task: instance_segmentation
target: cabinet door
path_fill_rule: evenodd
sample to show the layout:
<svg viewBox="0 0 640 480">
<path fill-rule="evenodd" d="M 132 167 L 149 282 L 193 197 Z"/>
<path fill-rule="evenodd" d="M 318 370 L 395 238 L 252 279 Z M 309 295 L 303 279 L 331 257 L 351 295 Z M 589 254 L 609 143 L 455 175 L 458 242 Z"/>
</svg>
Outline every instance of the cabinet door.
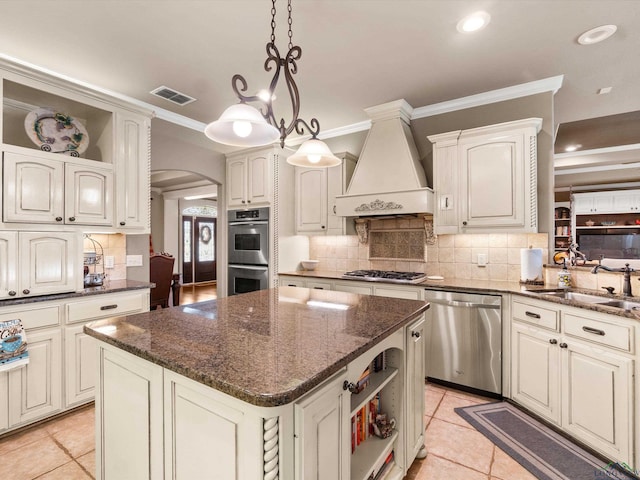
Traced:
<svg viewBox="0 0 640 480">
<path fill-rule="evenodd" d="M 525 202 L 524 167 L 524 139 L 522 134 L 513 134 L 496 139 L 472 140 L 461 143 L 459 152 L 461 161 L 462 193 L 461 215 L 462 229 L 497 227 L 517 227 L 521 228 L 525 226 L 524 210 Z"/>
<path fill-rule="evenodd" d="M 0 372 L 0 433 L 9 428 L 9 417 L 8 386 L 8 372 Z"/>
<path fill-rule="evenodd" d="M 92 167 L 88 168 L 84 166 L 73 164 L 67 164 L 65 168 L 65 223 L 74 224 L 111 226 L 113 222 L 113 170 Z"/>
<path fill-rule="evenodd" d="M 512 398 L 517 402 L 555 423 L 560 424 L 560 377 L 559 373 L 560 363 L 560 350 L 558 346 L 558 335 L 551 332 L 547 332 L 514 322 L 512 325 L 511 366 L 512 383 L 511 381 Z"/>
<path fill-rule="evenodd" d="M 574 196 L 574 210 L 575 214 L 581 214 L 610 213 L 615 212 L 614 195 L 608 192 L 603 194 L 596 193 L 594 194 L 582 194 Z"/>
<path fill-rule="evenodd" d="M 613 211 L 617 213 L 623 213 L 636 212 L 640 211 L 640 194 L 636 191 L 626 192 L 623 191 L 619 192 L 613 192 Z"/>
<path fill-rule="evenodd" d="M 410 466 L 417 456 L 423 459 L 426 454 L 424 447 L 424 404 L 425 370 L 424 366 L 425 350 L 425 342 L 424 335 L 426 322 L 424 316 L 406 328 L 406 350 L 407 360 L 406 383 L 407 412 L 406 433 L 407 456 L 405 465 Z"/>
<path fill-rule="evenodd" d="M 85 334 L 83 330 L 84 326 L 83 324 L 65 328 L 65 376 L 66 392 L 65 407 L 70 407 L 82 403 L 93 400 L 95 392 L 95 379 L 97 371 L 96 361 L 97 353 L 95 339 Z"/>
<path fill-rule="evenodd" d="M 96 391 L 96 411 L 102 414 L 96 416 L 96 478 L 103 479 L 134 479 L 138 480 L 163 478 L 163 368 L 118 349 L 99 343 L 99 367 L 101 372 Z M 114 461 L 104 459 L 119 459 Z"/>
<path fill-rule="evenodd" d="M 327 174 L 326 169 L 311 169 L 296 168 L 296 233 L 319 232 L 326 232 L 327 220 Z"/>
<path fill-rule="evenodd" d="M 563 427 L 570 433 L 607 456 L 618 461 L 633 464 L 632 459 L 634 405 L 633 360 L 609 351 L 592 347 L 569 338 L 563 353 L 563 392 Z"/>
<path fill-rule="evenodd" d="M 19 232 L 19 260 L 21 276 L 20 281 L 19 294 L 31 296 L 56 293 L 75 291 L 77 282 L 81 275 L 82 266 L 78 251 L 80 243 L 79 234 L 68 232 L 57 233 L 33 232 Z"/>
<path fill-rule="evenodd" d="M 228 206 L 242 206 L 246 204 L 247 196 L 247 176 L 248 172 L 247 167 L 247 162 L 246 158 L 241 158 L 228 161 L 227 166 L 227 202 Z"/>
<path fill-rule="evenodd" d="M 3 198 L 4 222 L 46 223 L 62 223 L 64 218 L 64 164 L 59 161 L 27 156 L 10 152 L 4 152 Z"/>
<path fill-rule="evenodd" d="M 350 476 L 348 457 L 350 450 L 349 393 L 342 388 L 344 376 L 332 381 L 317 393 L 295 405 L 295 426 L 296 472 L 295 479 L 300 480 L 348 480 Z"/>
<path fill-rule="evenodd" d="M 9 298 L 17 295 L 18 281 L 18 232 L 0 232 L 0 298 Z"/>
<path fill-rule="evenodd" d="M 272 181 L 271 167 L 272 157 L 271 153 L 252 156 L 247 159 L 247 168 L 248 172 L 247 183 L 247 204 L 266 204 L 270 203 L 271 197 L 271 190 L 270 186 Z"/>
<path fill-rule="evenodd" d="M 60 328 L 37 331 L 26 331 L 29 355 L 29 363 L 23 367 L 9 371 L 9 415 L 10 425 L 14 426 L 47 416 L 60 410 L 62 405 L 61 389 L 62 383 L 62 342 Z"/>
<path fill-rule="evenodd" d="M 115 159 L 116 185 L 116 191 L 115 200 L 117 213 L 115 218 L 118 229 L 142 231 L 147 233 L 150 228 L 150 150 L 149 146 L 150 138 L 150 123 L 148 118 L 125 115 L 119 112 L 116 115 L 116 128 L 118 151 Z"/>
</svg>

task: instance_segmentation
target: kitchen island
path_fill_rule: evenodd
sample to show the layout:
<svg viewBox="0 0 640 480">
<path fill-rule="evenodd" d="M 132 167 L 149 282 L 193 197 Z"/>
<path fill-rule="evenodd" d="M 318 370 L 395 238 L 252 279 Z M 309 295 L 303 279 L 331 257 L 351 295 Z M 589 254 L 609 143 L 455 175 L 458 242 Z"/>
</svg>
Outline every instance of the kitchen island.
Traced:
<svg viewBox="0 0 640 480">
<path fill-rule="evenodd" d="M 387 479 L 402 478 L 415 458 L 424 455 L 423 395 L 424 319 L 427 302 L 298 288 L 282 287 L 212 301 L 95 322 L 85 328 L 86 333 L 99 340 L 99 379 L 96 397 L 96 448 L 97 478 L 114 478 L 327 479 L 366 479 L 384 468 Z M 373 436 L 365 421 L 377 412 L 396 425 L 384 439 Z"/>
</svg>

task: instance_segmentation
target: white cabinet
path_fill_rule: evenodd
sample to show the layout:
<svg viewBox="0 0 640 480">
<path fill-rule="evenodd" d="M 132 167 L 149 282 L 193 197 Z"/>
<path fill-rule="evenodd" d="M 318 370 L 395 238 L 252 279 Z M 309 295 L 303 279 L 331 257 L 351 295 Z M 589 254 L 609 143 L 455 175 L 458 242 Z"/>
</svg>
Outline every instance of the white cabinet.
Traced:
<svg viewBox="0 0 640 480">
<path fill-rule="evenodd" d="M 307 168 L 295 167 L 295 200 L 296 234 L 316 234 L 341 235 L 353 233 L 352 224 L 344 217 L 336 215 L 336 197 L 345 192 L 355 168 L 356 157 L 346 152 L 335 154 L 343 160 L 340 165 L 328 168 Z"/>
<path fill-rule="evenodd" d="M 434 143 L 434 185 L 436 193 L 435 227 L 436 233 L 522 232 L 537 232 L 537 134 L 541 129 L 542 119 L 532 118 L 484 127 L 429 136 L 429 140 Z"/>
<path fill-rule="evenodd" d="M 612 459 L 633 465 L 635 416 L 634 401 L 634 334 L 635 328 L 632 320 L 570 307 L 529 300 L 513 300 L 512 305 L 513 319 L 511 327 L 512 396 L 513 400 L 557 425 L 567 433 Z"/>
<path fill-rule="evenodd" d="M 82 287 L 82 281 L 81 270 L 82 262 L 79 251 L 81 242 L 79 233 L 71 232 L 14 232 L 6 231 L 0 233 L 0 292 L 0 298 L 6 298 L 39 295 L 74 291 Z"/>
<path fill-rule="evenodd" d="M 150 228 L 150 124 L 149 118 L 117 112 L 116 117 L 116 142 L 117 146 L 114 164 L 116 175 L 116 225 L 118 229 L 127 231 L 131 230 L 144 233 L 148 232 Z"/>
<path fill-rule="evenodd" d="M 620 213 L 626 213 L 630 212 L 633 213 L 640 212 L 640 191 L 636 190 L 632 190 L 628 191 L 620 191 L 614 192 L 613 203 L 613 211 Z"/>
<path fill-rule="evenodd" d="M 614 196 L 609 192 L 601 192 L 603 193 L 574 194 L 573 203 L 573 207 L 575 214 L 606 213 L 610 213 L 614 212 Z"/>
<path fill-rule="evenodd" d="M 227 207 L 259 206 L 271 204 L 273 190 L 273 164 L 276 160 L 276 154 L 273 148 L 265 149 L 227 157 Z"/>
<path fill-rule="evenodd" d="M 92 162 L 86 164 L 67 163 L 46 157 L 56 157 L 47 153 L 28 155 L 5 151 L 3 162 L 4 170 L 3 187 L 3 209 L 5 222 L 92 225 L 112 226 L 113 220 L 113 174 L 111 165 Z"/>
<path fill-rule="evenodd" d="M 344 373 L 339 375 L 316 393 L 296 403 L 294 407 L 297 449 L 299 453 L 299 460 L 296 466 L 295 479 L 300 480 L 312 479 L 323 480 L 347 480 L 351 479 L 348 460 L 350 451 L 349 440 L 351 436 L 349 419 L 351 394 L 342 387 L 347 378 Z"/>
<path fill-rule="evenodd" d="M 406 409 L 408 413 L 405 438 L 406 442 L 406 465 L 410 466 L 415 458 L 425 458 L 427 454 L 424 443 L 424 435 L 425 381 L 425 331 L 426 321 L 424 315 L 406 328 L 405 337 L 406 345 L 405 349 L 406 353 Z"/>
</svg>

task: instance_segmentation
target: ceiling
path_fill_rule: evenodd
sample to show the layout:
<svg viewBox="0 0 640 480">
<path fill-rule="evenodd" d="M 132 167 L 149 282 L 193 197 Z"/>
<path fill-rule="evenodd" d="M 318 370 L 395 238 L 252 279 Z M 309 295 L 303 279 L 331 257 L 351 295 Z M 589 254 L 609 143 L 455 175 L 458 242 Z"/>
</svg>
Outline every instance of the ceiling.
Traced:
<svg viewBox="0 0 640 480">
<path fill-rule="evenodd" d="M 640 111 L 640 65 L 637 54 L 640 50 L 640 1 L 631 0 L 293 0 L 293 40 L 303 51 L 296 77 L 301 97 L 301 119 L 317 118 L 324 132 L 368 120 L 363 108 L 402 98 L 419 107 L 564 74 L 563 85 L 555 97 L 555 123 L 559 124 Z M 252 93 L 268 85 L 270 78 L 263 68 L 270 31 L 270 1 L 264 0 L 4 0 L 0 1 L 0 53 L 127 96 L 190 119 L 195 130 L 216 119 L 225 108 L 236 101 L 231 88 L 231 77 L 238 72 L 245 77 Z M 492 14 L 488 27 L 474 34 L 458 34 L 455 24 L 464 16 L 481 9 Z M 603 24 L 617 24 L 617 33 L 603 43 L 587 46 L 577 44 L 580 33 Z M 198 99 L 182 108 L 148 93 L 162 84 Z M 286 3 L 278 0 L 276 43 L 283 55 L 286 48 Z M 279 91 L 275 115 L 290 118 L 286 91 Z M 610 94 L 597 95 L 598 88 L 613 86 Z M 229 149 L 211 142 L 212 149 L 223 153 Z"/>
</svg>

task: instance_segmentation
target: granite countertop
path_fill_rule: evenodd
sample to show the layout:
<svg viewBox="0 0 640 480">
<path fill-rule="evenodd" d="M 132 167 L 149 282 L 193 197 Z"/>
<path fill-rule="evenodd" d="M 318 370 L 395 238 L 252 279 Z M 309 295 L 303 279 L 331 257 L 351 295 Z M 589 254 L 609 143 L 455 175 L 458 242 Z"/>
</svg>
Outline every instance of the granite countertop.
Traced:
<svg viewBox="0 0 640 480">
<path fill-rule="evenodd" d="M 152 288 L 156 285 L 154 283 L 129 280 L 107 280 L 103 286 L 90 287 L 76 292 L 68 292 L 56 294 L 25 297 L 10 299 L 0 300 L 0 307 L 28 304 L 31 303 L 68 299 L 102 294 L 122 292 L 123 291 Z"/>
<path fill-rule="evenodd" d="M 636 320 L 640 320 L 640 310 L 629 310 L 557 297 L 543 294 L 545 290 L 558 290 L 556 285 L 525 285 L 515 282 L 488 280 L 460 279 L 450 279 L 446 278 L 442 280 L 426 280 L 417 284 L 405 284 L 389 282 L 382 280 L 373 283 L 385 283 L 400 286 L 412 286 L 431 289 L 477 293 L 494 293 L 499 294 L 504 293 L 515 294 L 527 297 L 604 313 L 611 314 Z M 310 278 L 323 278 L 337 280 L 365 282 L 366 280 L 358 279 L 342 278 L 343 272 L 333 271 L 295 271 L 293 272 L 281 272 L 280 275 L 286 275 Z M 640 297 L 624 297 L 620 295 L 608 295 L 603 292 L 578 288 L 569 288 L 570 291 L 600 296 L 604 298 L 620 300 L 627 300 L 640 303 Z"/>
<path fill-rule="evenodd" d="M 220 299 L 94 322 L 84 327 L 87 334 L 135 355 L 251 404 L 269 407 L 288 404 L 306 393 L 372 347 L 416 318 L 429 307 L 427 302 L 293 287 L 280 287 Z"/>
</svg>

